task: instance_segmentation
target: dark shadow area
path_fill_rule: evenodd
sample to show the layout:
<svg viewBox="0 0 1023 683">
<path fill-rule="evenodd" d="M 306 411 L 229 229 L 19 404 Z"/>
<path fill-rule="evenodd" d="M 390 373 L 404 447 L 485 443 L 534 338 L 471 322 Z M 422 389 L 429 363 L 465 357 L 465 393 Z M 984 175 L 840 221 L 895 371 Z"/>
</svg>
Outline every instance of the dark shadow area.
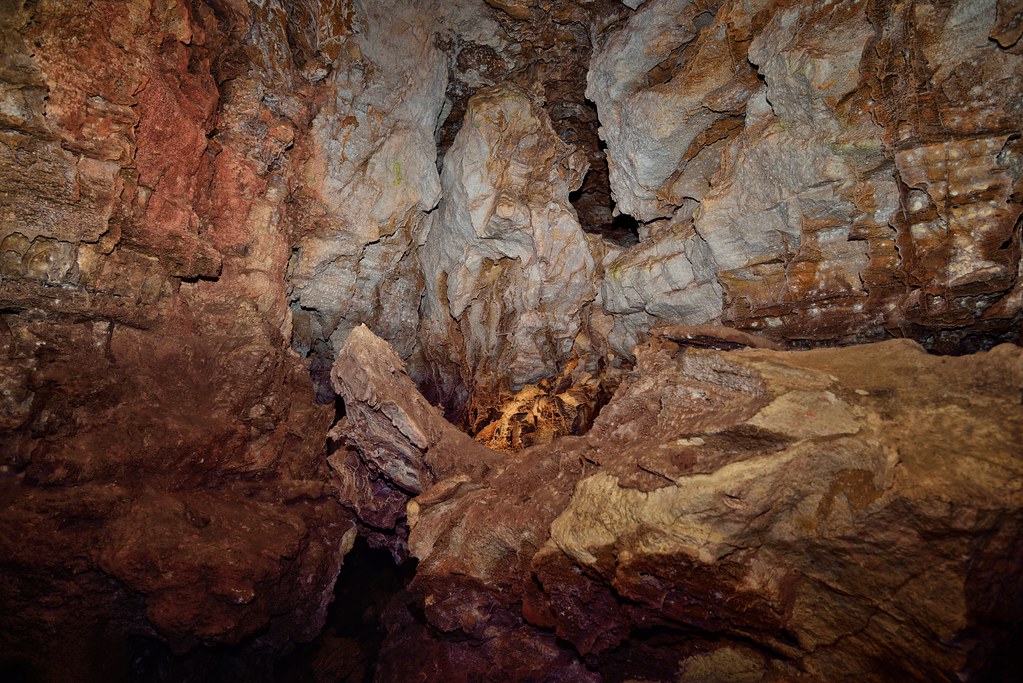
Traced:
<svg viewBox="0 0 1023 683">
<path fill-rule="evenodd" d="M 372 548 L 360 537 L 347 555 L 335 587 L 334 600 L 330 606 L 323 631 L 314 641 L 300 646 L 277 665 L 275 679 L 287 683 L 295 683 L 311 681 L 357 683 L 373 681 L 378 657 L 386 632 L 380 618 L 390 601 L 408 585 L 415 573 L 415 561 L 398 566 L 386 550 Z"/>
<path fill-rule="evenodd" d="M 576 211 L 580 225 L 585 232 L 597 234 L 622 247 L 631 247 L 639 242 L 639 224 L 633 217 L 622 214 L 615 217 L 614 213 L 616 206 L 610 189 L 609 170 L 606 155 L 606 145 L 603 140 L 597 139 L 595 133 L 592 137 L 597 142 L 596 149 L 586 149 L 590 168 L 580 188 L 570 194 L 569 199 Z M 595 105 L 587 101 L 588 106 L 593 108 L 593 125 L 597 126 Z M 576 144 L 583 144 L 586 140 L 578 140 Z"/>
<path fill-rule="evenodd" d="M 60 639 L 54 641 L 55 657 L 69 657 L 56 671 L 74 671 L 66 680 L 87 683 L 179 683 L 183 682 L 250 683 L 360 682 L 373 680 L 379 653 L 385 634 L 380 616 L 392 599 L 405 588 L 415 573 L 414 561 L 397 567 L 387 550 L 371 549 L 360 537 L 346 557 L 338 578 L 324 628 L 315 640 L 298 646 L 285 656 L 264 644 L 265 632 L 256 634 L 236 645 L 211 646 L 200 643 L 186 653 L 176 653 L 160 638 L 150 635 L 125 635 L 121 632 L 97 633 L 94 653 L 85 660 L 76 652 L 60 654 Z M 14 653 L 0 653 L 0 683 L 34 683 L 55 679 L 37 669 L 37 664 Z"/>
<path fill-rule="evenodd" d="M 639 224 L 637 220 L 631 216 L 620 214 L 613 219 L 611 223 L 602 227 L 600 234 L 605 238 L 623 247 L 630 247 L 639 243 Z"/>
<path fill-rule="evenodd" d="M 0 661 L 0 680 L 9 683 L 33 683 L 39 679 L 33 672 L 31 666 L 26 662 L 20 659 L 16 659 L 12 661 Z"/>
<path fill-rule="evenodd" d="M 334 403 L 339 400 L 333 389 L 330 377 L 330 373 L 335 359 L 335 351 L 328 341 L 320 339 L 315 341 L 308 354 L 308 361 L 315 394 L 316 404 L 323 405 Z"/>
<path fill-rule="evenodd" d="M 272 654 L 254 648 L 249 641 L 236 646 L 220 646 L 214 647 L 200 646 L 183 656 L 174 654 L 164 642 L 149 638 L 140 638 L 130 642 L 132 655 L 130 673 L 126 680 L 135 683 L 177 683 L 181 681 L 204 681 L 270 683 L 274 681 L 273 670 L 274 658 Z"/>
</svg>

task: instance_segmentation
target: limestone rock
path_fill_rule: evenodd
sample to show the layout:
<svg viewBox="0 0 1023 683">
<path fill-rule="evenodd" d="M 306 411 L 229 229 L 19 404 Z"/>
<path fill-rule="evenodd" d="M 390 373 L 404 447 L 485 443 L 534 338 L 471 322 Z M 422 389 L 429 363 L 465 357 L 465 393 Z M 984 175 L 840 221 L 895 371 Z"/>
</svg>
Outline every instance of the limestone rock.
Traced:
<svg viewBox="0 0 1023 683">
<path fill-rule="evenodd" d="M 497 458 L 497 454 L 479 445 L 444 419 L 443 414 L 424 399 L 404 370 L 403 363 L 388 344 L 362 325 L 350 333 L 331 371 L 334 390 L 345 400 L 346 414 L 331 430 L 330 437 L 340 443 L 341 448 L 328 459 L 339 480 L 339 502 L 353 509 L 361 522 L 373 533 L 389 534 L 378 538 L 371 536 L 375 543 L 388 545 L 398 560 L 405 560 L 405 542 L 398 524 L 406 517 L 406 502 L 439 481 L 450 477 L 479 478 Z"/>
<path fill-rule="evenodd" d="M 287 151 L 309 114 L 288 45 L 288 3 L 71 3 L 5 3 L 0 15 L 0 131 L 6 156 L 0 163 L 0 310 L 0 442 L 4 443 L 0 470 L 0 563 L 0 667 L 44 680 L 118 680 L 153 649 L 170 648 L 186 657 L 241 642 L 240 652 L 277 654 L 318 631 L 354 524 L 325 487 L 330 473 L 322 459 L 329 412 L 314 406 L 307 368 L 289 351 L 290 323 L 285 277 L 291 250 L 283 207 L 295 176 Z"/>
<path fill-rule="evenodd" d="M 662 1 L 645 3 L 622 28 L 609 34 L 593 58 L 587 93 L 596 102 L 609 157 L 611 185 L 619 210 L 650 224 L 645 229 L 652 239 L 665 225 L 694 227 L 696 238 L 683 231 L 659 248 L 664 264 L 691 258 L 697 237 L 709 253 L 702 263 L 722 289 L 721 309 L 711 305 L 709 289 L 700 316 L 780 338 L 811 342 L 864 340 L 888 332 L 916 337 L 940 349 L 955 349 L 971 335 L 1018 335 L 1019 306 L 1013 288 L 1019 269 L 1019 182 L 1018 107 L 1021 60 L 1008 33 L 1002 43 L 987 37 L 1009 30 L 1011 11 L 993 2 L 962 2 L 918 12 L 903 3 L 870 10 L 864 5 Z M 691 277 L 665 287 L 646 259 L 635 259 L 639 270 L 622 260 L 613 275 L 631 280 L 632 290 L 697 302 Z M 657 321 L 631 305 L 619 324 L 630 342 Z M 604 283 L 605 292 L 620 288 L 614 280 Z"/>
<path fill-rule="evenodd" d="M 522 89 L 507 86 L 479 92 L 470 102 L 464 124 L 445 160 L 443 176 L 444 199 L 418 252 L 426 285 L 416 375 L 429 378 L 440 397 L 457 412 L 464 410 L 470 391 L 475 403 L 468 412 L 486 415 L 498 395 L 554 375 L 571 359 L 577 336 L 583 331 L 582 311 L 595 296 L 593 281 L 594 260 L 567 197 L 579 185 L 586 170 L 586 158 L 557 139 L 545 114 Z"/>
<path fill-rule="evenodd" d="M 720 317 L 722 291 L 712 266 L 713 258 L 705 241 L 690 230 L 674 228 L 663 230 L 653 237 L 632 248 L 610 253 L 604 268 L 604 276 L 601 282 L 601 300 L 603 309 L 614 319 L 614 328 L 607 341 L 621 356 L 628 356 L 633 348 L 656 323 L 666 321 L 676 324 L 700 324 Z"/>
<path fill-rule="evenodd" d="M 302 180 L 303 203 L 294 228 L 301 237 L 291 269 L 293 309 L 296 320 L 295 348 L 305 355 L 313 349 L 327 369 L 352 328 L 366 322 L 395 345 L 405 358 L 411 353 L 418 319 L 419 276 L 411 253 L 422 238 L 424 215 L 435 208 L 441 196 L 434 133 L 444 100 L 446 63 L 433 43 L 433 13 L 428 3 L 391 2 L 344 3 L 346 20 L 334 28 L 340 33 L 323 32 L 318 40 L 338 46 L 329 68 L 331 75 L 316 85 L 323 103 L 301 148 L 306 159 Z M 319 389 L 329 400 L 329 384 Z"/>
<path fill-rule="evenodd" d="M 319 629 L 339 566 L 357 531 L 403 560 L 410 549 L 421 560 L 418 580 L 390 611 L 381 680 L 503 671 L 569 680 L 1005 679 L 1020 626 L 1020 354 L 1007 346 L 967 359 L 929 357 L 907 343 L 798 355 L 773 348 L 859 342 L 891 335 L 914 337 L 931 349 L 961 353 L 1019 338 L 1023 301 L 1020 3 L 1009 0 L 794 2 L 783 0 L 452 0 L 148 0 L 5 0 L 0 15 L 0 675 L 57 680 L 260 678 L 273 659 Z M 443 420 L 446 416 L 510 455 L 486 449 Z M 347 414 L 326 439 L 332 410 Z"/>
<path fill-rule="evenodd" d="M 716 168 L 714 156 L 723 141 L 734 135 L 755 76 L 738 51 L 731 50 L 724 22 L 713 22 L 719 3 L 692 3 L 687 0 L 661 0 L 644 4 L 622 30 L 612 34 L 594 57 L 588 77 L 587 96 L 596 103 L 601 120 L 601 136 L 607 143 L 612 191 L 618 210 L 645 222 L 671 216 L 685 197 L 701 199 Z"/>
<path fill-rule="evenodd" d="M 1023 464 L 1017 444 L 1023 435 L 1023 353 L 1012 345 L 967 358 L 934 358 L 907 341 L 800 353 L 755 349 L 727 352 L 680 348 L 665 339 L 638 350 L 639 365 L 586 436 L 512 454 L 476 487 L 461 488 L 418 514 L 409 545 L 421 562 L 408 599 L 424 611 L 436 647 L 471 671 L 484 671 L 510 645 L 489 635 L 509 626 L 528 641 L 552 628 L 604 680 L 739 680 L 843 680 L 889 680 L 893 672 L 910 679 L 958 680 L 999 674 L 997 649 L 1020 620 L 1019 577 Z M 403 626 L 395 616 L 392 648 L 421 636 L 422 626 Z M 467 658 L 462 649 L 467 638 L 478 654 Z"/>
</svg>

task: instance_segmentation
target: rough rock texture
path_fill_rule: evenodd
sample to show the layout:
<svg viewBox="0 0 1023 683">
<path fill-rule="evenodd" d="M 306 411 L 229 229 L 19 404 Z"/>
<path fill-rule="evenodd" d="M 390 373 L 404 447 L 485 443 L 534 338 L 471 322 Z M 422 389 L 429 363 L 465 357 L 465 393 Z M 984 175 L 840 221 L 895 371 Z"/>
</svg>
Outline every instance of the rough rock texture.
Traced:
<svg viewBox="0 0 1023 683">
<path fill-rule="evenodd" d="M 406 373 L 402 362 L 388 344 L 362 324 L 349 334 L 331 373 L 334 389 L 345 400 L 346 414 L 328 434 L 341 446 L 327 460 L 338 476 L 338 496 L 341 503 L 353 510 L 371 544 L 388 547 L 399 562 L 407 559 L 404 526 L 407 502 L 442 479 L 456 476 L 459 483 L 481 478 L 498 456 L 453 427 L 444 418 L 443 413 L 425 400 Z"/>
<path fill-rule="evenodd" d="M 419 672 L 461 681 L 501 670 L 512 680 L 532 680 L 545 670 L 556 680 L 965 680 L 996 679 L 1015 671 L 1010 635 L 1022 626 L 1023 459 L 1018 446 L 1023 436 L 1023 351 L 1007 344 L 969 358 L 934 358 L 910 341 L 798 353 L 756 349 L 725 352 L 681 347 L 664 336 L 637 350 L 639 363 L 587 435 L 509 455 L 481 480 L 442 481 L 411 503 L 409 548 L 420 561 L 409 595 L 390 615 L 391 631 L 379 680 L 408 680 Z"/>
<path fill-rule="evenodd" d="M 56 680 L 222 677 L 242 658 L 257 666 L 315 633 L 354 530 L 402 560 L 410 548 L 425 561 L 409 610 L 391 611 L 391 654 L 420 637 L 419 658 L 393 656 L 380 676 L 514 669 L 525 678 L 831 679 L 859 670 L 941 679 L 958 670 L 973 675 L 1020 610 L 1018 536 L 1018 356 L 1005 349 L 970 360 L 932 360 L 902 345 L 788 358 L 763 351 L 674 353 L 675 343 L 725 348 L 761 345 L 751 330 L 784 344 L 821 345 L 904 335 L 956 354 L 1019 338 L 1022 301 L 1020 216 L 1023 211 L 1023 22 L 1019 3 L 1006 0 L 794 2 L 783 0 L 452 0 L 95 0 L 0 0 L 0 673 Z M 650 334 L 657 341 L 590 437 L 554 441 L 586 431 Z M 452 431 L 440 411 L 497 451 L 539 447 L 505 458 Z"/>
<path fill-rule="evenodd" d="M 351 328 L 363 322 L 393 345 L 426 395 L 474 433 L 483 433 L 528 392 L 548 402 L 563 380 L 592 398 L 608 369 L 631 362 L 631 350 L 655 325 L 721 323 L 802 345 L 849 343 L 893 335 L 913 337 L 942 352 L 963 352 L 1018 338 L 1020 326 L 1020 101 L 1023 63 L 1015 36 L 1016 12 L 1004 3 L 813 3 L 659 0 L 630 9 L 620 3 L 567 0 L 543 4 L 462 0 L 440 6 L 391 0 L 308 9 L 320 13 L 303 68 L 317 107 L 310 134 L 294 143 L 304 174 L 287 207 L 300 241 L 291 265 L 294 348 L 311 359 L 320 402 L 332 400 L 328 371 Z M 520 127 L 483 126 L 498 92 L 516 92 L 526 113 Z M 527 211 L 531 216 L 501 216 L 500 238 L 477 206 L 504 192 L 503 211 Z M 543 244 L 525 244 L 526 224 L 566 247 L 550 264 Z M 541 147 L 508 147 L 532 126 L 543 127 Z M 615 236 L 627 216 L 639 219 L 639 245 Z M 571 222 L 604 236 L 583 246 Z M 545 201 L 557 203 L 557 216 L 536 217 Z M 569 174 L 557 170 L 567 156 L 576 159 Z M 435 172 L 436 153 L 444 154 L 442 181 Z M 525 170 L 502 179 L 503 163 Z M 597 114 L 610 165 L 596 136 Z"/>
<path fill-rule="evenodd" d="M 469 406 L 470 424 L 479 414 L 486 415 L 501 394 L 556 374 L 571 357 L 579 336 L 585 337 L 583 310 L 596 294 L 593 287 L 594 259 L 568 201 L 569 192 L 578 187 L 586 170 L 585 157 L 557 139 L 544 112 L 522 91 L 511 86 L 482 91 L 470 100 L 466 120 L 447 155 L 442 180 L 444 199 L 419 253 L 426 284 L 424 297 L 419 366 L 437 395 L 458 412 L 473 395 L 477 405 Z"/>
<path fill-rule="evenodd" d="M 440 151 L 446 153 L 462 124 L 469 98 L 482 88 L 508 83 L 530 91 L 543 100 L 553 128 L 563 142 L 579 147 L 586 155 L 591 167 L 572 202 L 584 230 L 612 237 L 625 236 L 615 235 L 605 156 L 597 135 L 597 111 L 585 96 L 586 76 L 594 39 L 621 20 L 629 11 L 615 0 L 556 0 L 547 3 L 463 1 L 448 3 L 439 12 L 443 48 L 449 56 L 449 80 L 446 96 L 446 118 L 439 131 Z"/>
<path fill-rule="evenodd" d="M 292 246 L 282 224 L 291 170 L 285 150 L 309 118 L 287 40 L 289 27 L 282 3 L 68 2 L 3 2 L 0 11 L 0 288 L 0 452 L 0 669 L 48 680 L 120 680 L 141 662 L 139 643 L 165 643 L 180 653 L 196 646 L 241 643 L 270 652 L 317 633 L 353 524 L 331 494 L 322 455 L 331 413 L 314 406 L 307 370 L 289 349 L 290 323 L 285 277 Z"/>
<path fill-rule="evenodd" d="M 645 3 L 620 31 L 611 32 L 593 58 L 586 95 L 596 102 L 609 155 L 611 188 L 619 210 L 646 222 L 640 235 L 663 242 L 654 258 L 627 250 L 609 268 L 602 288 L 629 341 L 660 320 L 694 323 L 714 319 L 781 338 L 814 342 L 856 341 L 887 333 L 918 338 L 942 350 L 969 348 L 971 335 L 1018 335 L 1021 184 L 1020 142 L 1023 59 L 1018 48 L 1018 7 L 996 2 L 880 2 L 812 3 L 654 1 Z M 673 298 L 688 304 L 659 310 L 653 307 Z"/>
<path fill-rule="evenodd" d="M 296 323 L 294 347 L 304 355 L 314 350 L 318 360 L 318 389 L 322 402 L 332 398 L 325 372 L 350 331 L 358 324 L 368 323 L 407 357 L 411 353 L 417 328 L 421 280 L 412 251 L 422 241 L 424 215 L 436 206 L 441 196 L 434 133 L 444 100 L 446 64 L 440 51 L 434 46 L 431 3 L 392 1 L 344 4 L 344 12 L 323 6 L 323 17 L 342 16 L 346 20 L 319 33 L 319 44 L 337 42 L 341 47 L 318 53 L 330 75 L 317 82 L 318 97 L 325 99 L 300 146 L 305 157 L 300 190 L 292 216 L 297 231 L 304 236 L 297 246 L 291 270 L 292 294 Z M 311 78 L 323 77 L 314 69 Z"/>
<path fill-rule="evenodd" d="M 466 0 L 444 4 L 391 0 L 381 3 L 344 2 L 333 14 L 325 6 L 319 32 L 309 38 L 312 57 L 303 71 L 314 84 L 319 109 L 308 137 L 296 141 L 297 154 L 306 159 L 301 186 L 292 198 L 291 217 L 303 238 L 297 246 L 291 272 L 296 351 L 312 357 L 319 401 L 327 402 L 334 398 L 327 372 L 351 329 L 363 322 L 392 344 L 402 358 L 409 359 L 427 343 L 417 339 L 421 292 L 438 269 L 430 263 L 421 268 L 420 246 L 428 242 L 429 215 L 442 194 L 437 169 L 467 119 L 470 98 L 479 91 L 503 85 L 519 87 L 533 99 L 536 111 L 561 156 L 569 154 L 550 131 L 593 163 L 589 174 L 579 158 L 575 163 L 581 175 L 551 197 L 572 213 L 567 193 L 579 189 L 577 218 L 588 230 L 605 229 L 611 221 L 606 165 L 596 134 L 596 114 L 583 95 L 591 39 L 628 11 L 610 0 L 593 3 L 564 0 L 546 8 Z M 488 383 L 521 386 L 520 371 L 489 370 Z M 536 165 L 537 174 L 547 174 L 549 159 L 522 151 L 517 162 Z M 496 138 L 477 143 L 471 153 L 479 158 L 495 153 Z M 461 414 L 466 396 L 442 395 L 448 409 Z M 424 388 L 437 372 L 415 366 L 412 374 Z M 548 189 L 530 189 L 543 202 Z M 491 249 L 482 248 L 478 258 L 489 258 Z M 329 16 L 343 16 L 342 22 L 327 23 Z"/>
</svg>

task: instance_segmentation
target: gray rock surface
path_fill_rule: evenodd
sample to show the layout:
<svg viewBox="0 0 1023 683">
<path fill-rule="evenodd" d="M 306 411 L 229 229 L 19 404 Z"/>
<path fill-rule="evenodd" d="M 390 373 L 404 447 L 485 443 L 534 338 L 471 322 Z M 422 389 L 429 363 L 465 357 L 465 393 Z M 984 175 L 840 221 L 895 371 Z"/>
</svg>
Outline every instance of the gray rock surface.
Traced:
<svg viewBox="0 0 1023 683">
<path fill-rule="evenodd" d="M 652 239 L 670 225 L 677 232 L 655 250 L 659 264 L 629 254 L 605 272 L 604 301 L 631 341 L 644 333 L 657 316 L 636 314 L 639 291 L 688 302 L 684 310 L 668 307 L 659 313 L 697 323 L 697 315 L 782 338 L 811 341 L 857 341 L 891 331 L 928 338 L 932 344 L 952 348 L 966 334 L 1018 328 L 1019 298 L 1009 284 L 1018 277 L 1020 244 L 1014 225 L 1023 208 L 1012 194 L 1021 183 L 1019 146 L 1011 135 L 1023 125 L 1017 106 L 1023 62 L 1008 31 L 1010 11 L 993 2 L 962 2 L 915 14 L 903 3 L 870 15 L 861 3 L 692 3 L 679 0 L 653 0 L 606 38 L 593 57 L 587 94 L 598 106 L 617 209 L 641 220 L 640 239 Z M 666 289 L 662 275 L 697 252 L 704 255 L 698 284 L 716 279 L 722 301 L 713 306 L 711 288 L 694 286 L 693 277 L 676 278 Z M 942 329 L 955 319 L 963 331 Z"/>
<path fill-rule="evenodd" d="M 444 198 L 418 253 L 426 285 L 417 372 L 428 375 L 443 396 L 474 394 L 478 412 L 485 412 L 500 394 L 555 374 L 571 358 L 584 324 L 583 311 L 595 296 L 594 261 L 567 197 L 580 184 L 586 171 L 585 156 L 558 140 L 546 115 L 525 91 L 509 86 L 483 90 L 470 100 L 465 122 L 445 160 L 443 178 Z"/>
<path fill-rule="evenodd" d="M 303 145 L 307 155 L 302 186 L 304 204 L 296 229 L 305 235 L 298 243 L 291 274 L 296 348 L 306 354 L 318 344 L 327 348 L 317 352 L 332 357 L 355 325 L 368 323 L 407 356 L 411 352 L 418 321 L 419 280 L 411 253 L 424 234 L 424 218 L 441 199 L 434 135 L 444 102 L 446 59 L 434 45 L 434 20 L 429 3 L 389 2 L 354 2 L 346 22 L 320 40 L 338 40 L 337 57 L 323 68 L 330 73 L 318 87 L 324 100 Z"/>
</svg>

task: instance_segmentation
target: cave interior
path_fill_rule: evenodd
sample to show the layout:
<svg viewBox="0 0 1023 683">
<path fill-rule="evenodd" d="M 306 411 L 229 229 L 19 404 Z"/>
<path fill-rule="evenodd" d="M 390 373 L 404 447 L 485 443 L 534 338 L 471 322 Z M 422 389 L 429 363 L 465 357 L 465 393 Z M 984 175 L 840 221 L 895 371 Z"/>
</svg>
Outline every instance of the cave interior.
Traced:
<svg viewBox="0 0 1023 683">
<path fill-rule="evenodd" d="M 1023 2 L 1006 0 L 255 0 L 0 0 L 0 680 L 27 683 L 153 681 L 519 681 L 723 683 L 1019 680 L 1023 657 Z"/>
</svg>

